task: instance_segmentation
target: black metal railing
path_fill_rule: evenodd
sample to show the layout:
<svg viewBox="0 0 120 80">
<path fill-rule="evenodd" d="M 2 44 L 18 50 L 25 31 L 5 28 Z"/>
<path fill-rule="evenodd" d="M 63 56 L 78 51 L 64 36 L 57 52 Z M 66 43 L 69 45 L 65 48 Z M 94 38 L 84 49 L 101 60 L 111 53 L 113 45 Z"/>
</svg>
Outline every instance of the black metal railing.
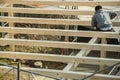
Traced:
<svg viewBox="0 0 120 80">
<path fill-rule="evenodd" d="M 97 74 L 107 70 L 116 66 L 120 64 L 120 62 L 119 62 L 117 63 L 116 63 L 113 65 L 105 68 L 105 69 L 97 71 L 93 73 L 92 74 L 85 77 L 79 80 L 85 80 L 92 77 Z"/>
<path fill-rule="evenodd" d="M 38 73 L 30 71 L 24 70 L 20 68 L 20 63 L 17 63 L 17 67 L 11 65 L 0 63 L 0 66 L 6 66 L 10 68 L 13 68 L 11 69 L 2 75 L 0 76 L 0 80 L 2 78 L 7 74 L 14 69 L 18 70 L 17 71 L 17 80 L 21 80 L 21 78 L 20 75 L 21 77 L 20 72 L 22 71 L 27 73 L 36 75 L 45 77 L 50 78 L 55 80 L 59 80 L 61 79 L 57 78 L 43 74 Z"/>
<path fill-rule="evenodd" d="M 18 70 L 17 71 L 17 80 L 20 80 L 20 72 L 22 71 L 27 73 L 36 75 L 41 76 L 42 76 L 56 80 L 60 80 L 60 78 L 57 78 L 43 74 L 38 73 L 34 72 L 21 69 L 20 68 L 20 63 L 17 63 L 17 67 L 11 65 L 0 63 L 1 66 L 6 66 L 10 68 L 13 68 L 11 69 L 2 75 L 0 76 L 0 80 L 2 78 L 7 74 L 14 69 Z M 107 70 L 114 67 L 115 66 L 119 65 L 120 63 L 120 62 L 117 63 L 111 66 L 105 68 L 105 69 L 97 71 L 93 73 L 92 74 L 85 77 L 79 80 L 85 80 L 90 78 L 97 74 Z"/>
</svg>

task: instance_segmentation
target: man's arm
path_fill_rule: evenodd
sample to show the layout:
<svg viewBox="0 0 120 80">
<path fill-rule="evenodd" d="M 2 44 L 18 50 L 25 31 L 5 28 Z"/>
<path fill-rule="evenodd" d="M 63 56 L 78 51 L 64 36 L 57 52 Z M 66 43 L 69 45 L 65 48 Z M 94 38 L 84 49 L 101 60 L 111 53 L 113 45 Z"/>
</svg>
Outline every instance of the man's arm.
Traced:
<svg viewBox="0 0 120 80">
<path fill-rule="evenodd" d="M 115 18 L 117 15 L 117 13 L 113 12 L 109 12 L 109 15 L 111 19 Z"/>
<path fill-rule="evenodd" d="M 97 27 L 97 23 L 94 15 L 92 18 L 92 19 L 91 23 L 92 27 Z"/>
</svg>

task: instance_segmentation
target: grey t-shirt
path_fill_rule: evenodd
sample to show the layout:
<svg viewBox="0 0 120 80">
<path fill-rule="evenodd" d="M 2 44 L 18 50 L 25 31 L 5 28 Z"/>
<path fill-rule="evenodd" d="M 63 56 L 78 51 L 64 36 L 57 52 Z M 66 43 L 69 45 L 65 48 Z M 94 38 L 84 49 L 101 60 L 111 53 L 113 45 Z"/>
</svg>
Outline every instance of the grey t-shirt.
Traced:
<svg viewBox="0 0 120 80">
<path fill-rule="evenodd" d="M 116 17 L 117 14 L 114 12 L 106 12 L 102 10 L 97 10 L 99 11 L 96 11 L 92 18 L 91 26 L 92 24 L 92 26 L 97 28 L 97 29 L 101 30 L 105 31 L 103 30 L 108 30 L 112 29 L 112 25 L 111 18 L 112 20 L 115 16 Z"/>
</svg>

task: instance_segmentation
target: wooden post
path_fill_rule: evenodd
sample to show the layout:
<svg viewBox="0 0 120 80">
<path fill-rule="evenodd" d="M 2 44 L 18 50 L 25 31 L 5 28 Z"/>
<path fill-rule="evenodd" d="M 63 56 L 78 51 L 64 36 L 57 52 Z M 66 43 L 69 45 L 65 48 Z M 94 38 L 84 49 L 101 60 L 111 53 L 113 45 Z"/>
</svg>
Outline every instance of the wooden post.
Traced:
<svg viewBox="0 0 120 80">
<path fill-rule="evenodd" d="M 101 59 L 102 58 L 106 58 L 106 51 L 104 51 L 102 50 L 100 54 Z M 101 44 L 106 44 L 107 43 L 106 38 L 102 38 L 101 40 Z M 102 65 L 101 67 L 100 65 L 100 70 L 103 70 L 105 66 L 106 65 Z"/>
<path fill-rule="evenodd" d="M 11 51 L 15 51 L 15 46 L 12 44 L 10 44 L 9 50 Z M 12 11 L 11 10 L 8 14 L 9 17 L 13 17 L 14 15 Z M 9 38 L 14 38 L 14 34 L 12 33 L 10 33 L 8 34 Z M 10 22 L 9 23 L 9 27 L 14 27 L 14 23 Z M 10 4 L 10 7 L 13 7 L 13 4 Z"/>
<path fill-rule="evenodd" d="M 65 36 L 65 41 L 68 42 L 69 42 L 69 36 Z M 69 30 L 69 25 L 66 25 L 65 30 Z M 70 8 L 70 6 L 64 6 L 66 7 L 64 8 L 69 10 Z M 65 49 L 65 54 L 68 54 L 68 49 Z M 70 15 L 68 15 L 67 18 L 70 19 Z"/>
<path fill-rule="evenodd" d="M 21 70 L 20 69 L 21 65 L 18 61 L 17 66 L 17 80 L 21 80 L 21 78 L 20 75 L 21 77 L 20 72 Z"/>
</svg>

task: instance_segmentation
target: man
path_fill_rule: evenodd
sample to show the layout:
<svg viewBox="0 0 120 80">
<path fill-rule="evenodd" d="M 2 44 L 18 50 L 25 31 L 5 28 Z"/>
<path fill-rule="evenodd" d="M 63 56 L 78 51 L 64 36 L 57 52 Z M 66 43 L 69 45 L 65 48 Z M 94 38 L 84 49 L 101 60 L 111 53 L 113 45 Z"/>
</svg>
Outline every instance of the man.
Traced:
<svg viewBox="0 0 120 80">
<path fill-rule="evenodd" d="M 92 22 L 91 23 L 94 28 L 95 26 L 98 31 L 113 31 L 111 19 L 115 18 L 117 15 L 115 12 L 107 12 L 106 10 L 106 12 L 102 10 L 102 6 L 101 5 L 97 5 L 95 8 L 95 13 L 92 18 Z"/>
<path fill-rule="evenodd" d="M 115 12 L 111 12 L 103 11 L 102 6 L 101 5 L 97 5 L 95 8 L 95 12 L 92 18 L 91 25 L 94 27 L 96 27 L 97 31 L 113 31 L 114 33 L 114 28 L 113 30 L 111 19 L 115 18 L 117 15 Z M 110 43 L 114 44 L 118 44 L 119 43 L 117 39 L 111 39 L 107 41 L 109 42 L 107 43 L 111 42 Z"/>
</svg>

